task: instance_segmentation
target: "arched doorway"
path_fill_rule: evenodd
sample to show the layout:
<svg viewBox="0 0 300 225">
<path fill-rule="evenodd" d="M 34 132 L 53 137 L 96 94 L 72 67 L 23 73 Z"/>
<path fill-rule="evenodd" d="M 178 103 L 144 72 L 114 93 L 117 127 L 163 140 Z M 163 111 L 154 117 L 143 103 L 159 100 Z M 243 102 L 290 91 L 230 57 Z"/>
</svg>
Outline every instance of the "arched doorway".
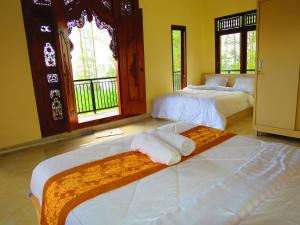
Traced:
<svg viewBox="0 0 300 225">
<path fill-rule="evenodd" d="M 73 25 L 69 25 L 69 35 L 72 45 L 71 52 L 72 72 L 74 83 L 74 87 L 77 113 L 78 117 L 78 122 L 81 123 L 120 115 L 121 110 L 118 108 L 121 103 L 119 97 L 120 93 L 119 92 L 117 68 L 117 60 L 113 47 L 113 38 L 114 33 L 112 27 L 103 23 L 96 23 L 100 20 L 93 15 L 92 21 L 88 23 L 86 15 L 80 20 L 85 21 L 78 26 L 73 27 Z"/>
<path fill-rule="evenodd" d="M 48 136 L 84 127 L 96 125 L 113 120 L 135 115 L 146 113 L 145 81 L 144 66 L 143 31 L 142 13 L 136 0 L 31 0 L 33 1 L 22 0 L 22 5 L 33 79 L 42 134 L 44 136 Z M 119 115 L 108 118 L 100 118 L 89 122 L 79 123 L 78 116 L 80 109 L 78 102 L 78 95 L 75 90 L 72 63 L 72 43 L 70 40 L 70 35 L 73 28 L 82 28 L 84 24 L 94 22 L 99 30 L 107 30 L 110 37 L 110 49 L 117 63 L 116 68 L 116 76 L 115 82 L 118 88 L 118 103 Z M 100 105 L 95 102 L 96 108 Z"/>
</svg>

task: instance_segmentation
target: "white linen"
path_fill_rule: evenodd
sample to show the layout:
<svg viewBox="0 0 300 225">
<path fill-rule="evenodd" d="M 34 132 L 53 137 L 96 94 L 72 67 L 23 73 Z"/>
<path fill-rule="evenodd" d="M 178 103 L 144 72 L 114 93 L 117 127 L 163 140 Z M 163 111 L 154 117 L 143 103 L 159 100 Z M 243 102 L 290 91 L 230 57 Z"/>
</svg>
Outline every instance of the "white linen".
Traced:
<svg viewBox="0 0 300 225">
<path fill-rule="evenodd" d="M 237 77 L 235 80 L 235 82 L 233 88 L 238 89 L 242 91 L 244 91 L 252 94 L 253 92 L 254 94 L 254 86 L 255 82 L 253 77 Z"/>
<path fill-rule="evenodd" d="M 180 225 L 205 224 L 230 225 L 243 223 L 247 224 L 247 218 L 256 218 L 250 215 L 271 199 L 284 191 L 284 187 L 288 186 L 295 187 L 293 183 L 297 181 L 298 188 L 300 183 L 299 175 L 300 171 L 300 151 L 296 148 L 280 144 L 268 143 L 240 136 L 236 136 L 217 146 L 191 159 L 115 190 L 98 196 L 81 204 L 71 211 L 65 225 Z M 45 181 L 57 173 L 78 165 L 126 151 L 129 147 L 133 137 L 129 137 L 105 143 L 96 144 L 46 160 L 36 167 L 33 173 L 31 184 L 32 193 L 42 202 L 42 192 Z M 182 132 L 182 129 L 189 129 L 192 125 L 181 123 L 176 125 L 164 126 L 161 130 Z M 296 196 L 299 202 L 299 189 L 289 187 L 287 196 Z M 289 217 L 296 214 L 296 221 L 299 206 L 289 208 Z M 276 212 L 277 205 L 269 204 L 267 212 Z M 271 224 L 258 222 L 255 224 Z M 284 220 L 283 214 L 281 220 Z"/>
<path fill-rule="evenodd" d="M 226 125 L 226 118 L 236 113 L 244 110 L 252 106 L 253 106 L 253 98 L 251 95 L 244 92 L 234 90 L 223 87 L 223 90 L 219 90 L 220 87 L 208 87 L 215 89 L 211 90 L 200 90 L 188 88 L 182 91 L 171 94 L 163 95 L 158 97 L 154 100 L 152 112 L 152 117 L 166 119 L 173 121 L 182 121 L 211 127 L 219 129 L 225 129 Z"/>
<path fill-rule="evenodd" d="M 231 87 L 218 86 L 214 86 L 200 85 L 201 86 L 193 85 L 187 85 L 189 86 L 183 89 L 184 90 L 190 90 L 188 89 L 197 90 L 212 90 L 221 91 L 236 92 L 236 91 L 241 92 L 246 92 L 242 90 L 237 88 Z"/>
<path fill-rule="evenodd" d="M 167 165 L 173 165 L 181 161 L 181 155 L 179 151 L 172 146 L 160 139 L 151 134 L 144 133 L 140 133 L 133 138 L 130 149 L 135 150 L 147 155 L 154 162 L 155 162 Z"/>
<path fill-rule="evenodd" d="M 205 85 L 210 86 L 226 86 L 228 82 L 229 78 L 225 77 L 217 76 L 218 75 L 214 76 L 207 76 L 206 79 Z"/>
<path fill-rule="evenodd" d="M 295 176 L 290 180 L 292 181 L 286 184 L 280 189 L 275 192 L 261 204 L 247 217 L 245 221 L 240 224 L 243 225 L 300 225 L 300 196 L 299 192 L 300 188 L 300 174 L 298 170 Z"/>
<path fill-rule="evenodd" d="M 184 156 L 188 156 L 192 154 L 195 149 L 196 145 L 194 141 L 184 136 L 178 134 L 174 132 L 169 132 L 160 130 L 156 129 L 158 130 L 154 130 L 152 134 L 172 146 L 176 149 Z"/>
</svg>

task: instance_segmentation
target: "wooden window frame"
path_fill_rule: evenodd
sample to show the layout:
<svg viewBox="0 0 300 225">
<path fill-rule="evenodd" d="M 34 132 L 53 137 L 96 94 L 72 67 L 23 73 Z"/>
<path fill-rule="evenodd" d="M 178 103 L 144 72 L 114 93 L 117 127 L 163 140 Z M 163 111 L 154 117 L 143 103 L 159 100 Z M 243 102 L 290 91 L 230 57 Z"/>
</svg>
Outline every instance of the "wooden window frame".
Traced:
<svg viewBox="0 0 300 225">
<path fill-rule="evenodd" d="M 248 11 L 217 18 L 215 20 L 215 71 L 217 74 L 221 73 L 221 36 L 226 35 L 238 33 L 240 34 L 240 73 L 247 73 L 247 36 L 248 32 L 252 31 L 256 31 L 256 20 L 257 22 L 256 16 L 257 10 L 250 10 L 252 11 Z M 222 29 L 220 29 L 220 23 L 221 21 L 225 21 L 233 18 L 239 18 L 239 24 L 235 23 L 237 22 L 227 24 L 229 27 Z M 250 23 L 247 20 L 247 16 L 254 14 L 255 12 L 255 20 Z"/>
<path fill-rule="evenodd" d="M 171 39 L 172 57 L 172 73 L 173 91 L 174 89 L 174 61 L 173 42 L 173 31 L 177 31 L 176 30 L 181 32 L 181 74 L 181 89 L 187 87 L 187 44 L 186 37 L 187 39 L 186 30 L 186 26 L 175 25 L 171 25 Z"/>
<path fill-rule="evenodd" d="M 94 126 L 119 119 L 125 118 L 146 113 L 145 71 L 144 66 L 143 18 L 142 11 L 139 7 L 138 0 L 111 0 L 111 9 L 107 8 L 102 1 L 76 0 L 68 2 L 60 0 L 34 0 L 36 1 L 21 0 L 25 28 L 33 81 L 42 137 L 46 137 L 87 127 Z M 84 16 L 90 22 L 93 18 L 94 14 L 107 24 L 115 28 L 115 44 L 114 48 L 118 62 L 117 74 L 119 74 L 117 81 L 120 93 L 119 96 L 119 107 L 122 115 L 81 123 L 78 122 L 72 71 L 72 65 L 70 59 L 70 55 L 71 46 L 68 33 L 69 29 L 68 22 L 73 21 L 78 28 L 83 22 L 80 17 Z M 52 47 L 47 47 L 48 42 Z M 55 51 L 52 55 L 51 48 Z M 46 61 L 46 56 L 51 59 Z"/>
</svg>

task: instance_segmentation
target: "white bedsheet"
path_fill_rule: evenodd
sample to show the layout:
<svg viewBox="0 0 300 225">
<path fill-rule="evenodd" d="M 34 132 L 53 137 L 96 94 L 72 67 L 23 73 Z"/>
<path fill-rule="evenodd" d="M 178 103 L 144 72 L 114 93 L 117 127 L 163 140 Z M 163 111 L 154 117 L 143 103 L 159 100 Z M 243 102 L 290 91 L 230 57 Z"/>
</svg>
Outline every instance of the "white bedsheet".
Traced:
<svg viewBox="0 0 300 225">
<path fill-rule="evenodd" d="M 220 89 L 220 87 L 198 88 L 191 88 L 193 87 L 171 94 L 163 95 L 158 97 L 154 100 L 152 112 L 152 117 L 166 119 L 173 121 L 182 121 L 212 127 L 219 129 L 225 129 L 226 125 L 226 118 L 236 113 L 244 110 L 252 106 L 253 106 L 253 98 L 250 94 L 230 88 L 226 88 Z"/>
<path fill-rule="evenodd" d="M 179 225 L 207 224 L 214 225 L 247 223 L 257 216 L 252 216 L 260 213 L 259 208 L 265 207 L 266 215 L 273 217 L 272 213 L 277 212 L 272 203 L 273 199 L 281 198 L 282 203 L 286 197 L 297 196 L 299 203 L 299 190 L 300 178 L 300 151 L 293 147 L 280 144 L 267 143 L 245 137 L 237 136 L 197 156 L 178 165 L 164 170 L 118 189 L 101 195 L 83 203 L 74 209 L 69 215 L 66 221 L 66 225 Z M 96 144 L 46 160 L 36 167 L 33 173 L 31 184 L 32 193 L 38 198 L 41 204 L 43 187 L 47 179 L 59 172 L 78 165 L 128 150 L 132 137 L 128 137 L 106 143 Z M 162 128 L 164 130 L 175 130 L 179 133 L 193 125 L 181 123 L 176 125 L 169 125 Z M 295 208 L 289 208 L 289 216 L 298 212 L 299 205 Z M 292 217 L 299 223 L 283 223 L 286 224 L 299 224 L 300 221 Z M 253 224 L 272 224 L 257 222 Z M 283 190 L 288 187 L 288 194 Z"/>
</svg>

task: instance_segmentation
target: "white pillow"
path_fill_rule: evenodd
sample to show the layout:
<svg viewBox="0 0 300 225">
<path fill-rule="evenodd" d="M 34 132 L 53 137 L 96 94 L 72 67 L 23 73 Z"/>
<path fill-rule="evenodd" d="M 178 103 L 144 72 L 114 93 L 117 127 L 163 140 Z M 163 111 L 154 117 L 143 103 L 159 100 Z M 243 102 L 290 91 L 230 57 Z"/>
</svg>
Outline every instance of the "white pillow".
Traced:
<svg viewBox="0 0 300 225">
<path fill-rule="evenodd" d="M 250 77 L 246 78 L 248 77 L 238 77 L 235 79 L 235 83 L 233 87 L 234 88 L 245 92 L 252 93 L 254 92 L 254 78 Z"/>
<path fill-rule="evenodd" d="M 206 77 L 206 81 L 205 85 L 208 86 L 226 86 L 228 81 L 228 78 L 227 77 L 215 76 L 208 76 Z"/>
</svg>

